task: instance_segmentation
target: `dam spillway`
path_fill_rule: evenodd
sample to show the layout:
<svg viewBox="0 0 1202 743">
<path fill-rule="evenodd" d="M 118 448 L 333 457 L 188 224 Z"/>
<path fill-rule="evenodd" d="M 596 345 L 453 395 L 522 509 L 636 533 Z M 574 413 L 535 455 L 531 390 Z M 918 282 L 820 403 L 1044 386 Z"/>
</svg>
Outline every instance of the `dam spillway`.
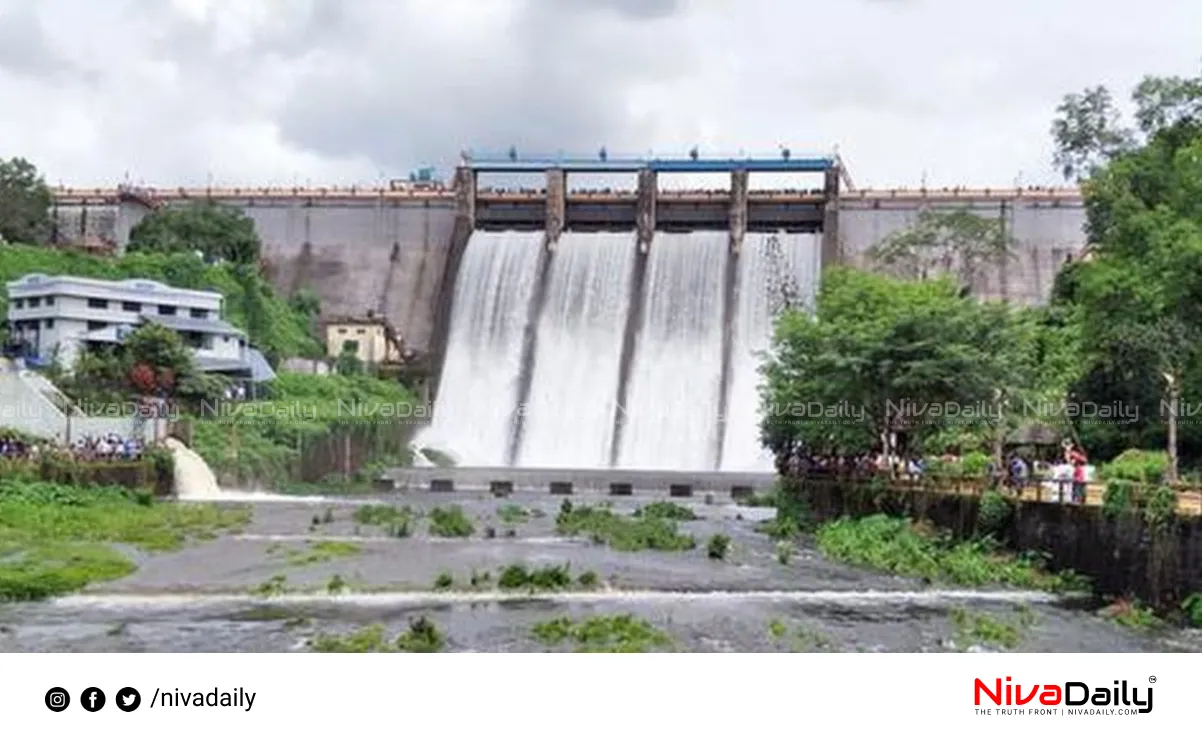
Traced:
<svg viewBox="0 0 1202 743">
<path fill-rule="evenodd" d="M 445 449 L 460 462 L 486 466 L 505 466 L 511 435 L 513 413 L 518 404 L 518 386 L 521 370 L 521 354 L 535 281 L 544 253 L 544 235 L 540 232 L 479 232 L 473 233 L 465 249 L 455 288 L 446 357 L 443 364 L 439 398 L 428 430 L 421 435 L 420 443 Z"/>
<path fill-rule="evenodd" d="M 624 418 L 618 466 L 628 469 L 716 470 L 714 448 L 717 442 L 722 363 L 724 276 L 729 253 L 729 234 L 718 230 L 683 233 L 657 233 L 652 242 L 643 293 L 644 317 L 638 336 Z"/>
<path fill-rule="evenodd" d="M 528 398 L 522 411 L 525 418 L 517 464 L 523 467 L 554 468 L 558 467 L 603 468 L 609 466 L 625 325 L 630 305 L 630 288 L 637 241 L 635 233 L 564 233 L 556 244 L 549 268 L 548 287 L 537 323 L 536 349 Z"/>
<path fill-rule="evenodd" d="M 749 233 L 745 238 L 739 258 L 735 316 L 725 417 L 726 424 L 721 459 L 721 469 L 729 471 L 774 471 L 773 456 L 759 444 L 759 399 L 760 367 L 771 344 L 775 312 L 785 301 L 813 310 L 821 267 L 820 237 L 812 233 Z"/>
<path fill-rule="evenodd" d="M 812 305 L 820 260 L 818 235 L 801 233 L 747 233 L 741 256 L 731 250 L 731 234 L 724 231 L 656 232 L 644 254 L 635 232 L 565 232 L 545 247 L 545 232 L 474 232 L 468 243 L 456 283 L 446 357 L 431 426 L 418 437 L 421 444 L 445 450 L 462 466 L 580 469 L 770 472 L 772 461 L 760 448 L 758 428 L 758 365 L 770 342 L 776 294 L 785 286 L 804 304 Z"/>
</svg>

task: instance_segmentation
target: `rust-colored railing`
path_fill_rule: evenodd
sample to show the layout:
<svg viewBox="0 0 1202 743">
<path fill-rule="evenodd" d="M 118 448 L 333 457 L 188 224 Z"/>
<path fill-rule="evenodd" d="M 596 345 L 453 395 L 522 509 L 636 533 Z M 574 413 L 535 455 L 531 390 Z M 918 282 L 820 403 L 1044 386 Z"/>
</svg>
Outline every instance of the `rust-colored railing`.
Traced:
<svg viewBox="0 0 1202 743">
<path fill-rule="evenodd" d="M 1003 481 L 995 486 L 987 477 L 976 477 L 928 475 L 920 476 L 901 475 L 891 478 L 886 478 L 888 487 L 895 490 L 922 490 L 978 497 L 991 490 L 995 490 L 1007 497 L 1028 501 L 1059 502 L 1072 506 L 1072 481 L 1049 478 L 1034 478 L 1026 481 L 1022 487 L 1016 487 Z M 1170 487 L 1177 492 L 1178 512 L 1194 515 L 1202 515 L 1202 486 L 1180 484 Z M 1087 482 L 1085 504 L 1090 505 L 1101 505 L 1106 488 L 1106 481 Z M 854 482 L 869 483 L 882 476 L 837 476 L 817 475 L 821 479 L 831 478 Z M 1134 501 L 1140 502 L 1150 495 L 1141 491 L 1149 491 L 1158 486 L 1139 483 L 1131 483 L 1136 490 Z"/>
</svg>

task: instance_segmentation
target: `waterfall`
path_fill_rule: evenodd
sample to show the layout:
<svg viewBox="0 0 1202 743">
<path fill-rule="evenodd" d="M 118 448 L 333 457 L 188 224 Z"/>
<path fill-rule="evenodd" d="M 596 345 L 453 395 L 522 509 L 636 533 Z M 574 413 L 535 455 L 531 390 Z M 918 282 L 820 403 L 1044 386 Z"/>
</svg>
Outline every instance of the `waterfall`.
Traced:
<svg viewBox="0 0 1202 743">
<path fill-rule="evenodd" d="M 504 466 L 516 407 L 523 339 L 544 242 L 543 232 L 495 232 L 475 231 L 467 244 L 456 282 L 447 348 L 432 424 L 418 436 L 417 448 L 434 447 L 452 456 L 458 464 L 470 466 Z"/>
<path fill-rule="evenodd" d="M 820 269 L 821 256 L 819 235 L 809 233 L 748 233 L 745 238 L 739 259 L 736 315 L 726 413 L 726 434 L 722 452 L 721 469 L 727 471 L 770 471 L 774 468 L 773 456 L 759 444 L 759 388 L 763 355 L 770 347 L 776 311 L 780 309 L 783 294 L 794 295 L 787 298 L 813 308 Z"/>
<path fill-rule="evenodd" d="M 636 233 L 623 233 L 564 233 L 557 243 L 537 331 L 536 350 L 529 396 L 524 411 L 526 419 L 517 465 L 525 467 L 608 468 L 624 329 L 630 302 L 630 282 L 636 247 Z"/>
<path fill-rule="evenodd" d="M 173 455 L 174 467 L 175 491 L 179 498 L 183 500 L 195 499 L 204 500 L 220 497 L 220 489 L 214 475 L 208 465 L 200 456 L 176 439 L 168 438 L 165 443 Z"/>
<path fill-rule="evenodd" d="M 628 393 L 618 466 L 622 468 L 709 471 L 714 467 L 712 455 L 717 436 L 722 365 L 723 309 L 723 278 L 729 251 L 729 233 L 700 231 L 682 234 L 657 232 L 651 246 L 643 296 L 644 310 Z"/>
</svg>

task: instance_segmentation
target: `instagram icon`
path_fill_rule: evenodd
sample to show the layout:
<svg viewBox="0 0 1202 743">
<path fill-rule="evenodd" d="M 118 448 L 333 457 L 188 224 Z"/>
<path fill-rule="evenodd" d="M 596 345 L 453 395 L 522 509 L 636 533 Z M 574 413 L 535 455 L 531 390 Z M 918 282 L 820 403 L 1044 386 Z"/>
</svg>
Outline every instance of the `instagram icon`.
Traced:
<svg viewBox="0 0 1202 743">
<path fill-rule="evenodd" d="M 70 705 L 70 695 L 63 687 L 54 687 L 47 691 L 45 697 L 45 702 L 48 709 L 55 712 L 59 712 L 64 710 Z"/>
</svg>

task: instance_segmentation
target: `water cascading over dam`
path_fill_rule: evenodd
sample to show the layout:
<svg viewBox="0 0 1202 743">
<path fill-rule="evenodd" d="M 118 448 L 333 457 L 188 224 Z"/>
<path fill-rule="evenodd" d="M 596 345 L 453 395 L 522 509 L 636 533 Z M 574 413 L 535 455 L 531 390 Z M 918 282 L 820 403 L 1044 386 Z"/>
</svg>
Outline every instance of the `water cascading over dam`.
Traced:
<svg viewBox="0 0 1202 743">
<path fill-rule="evenodd" d="M 455 287 L 450 328 L 439 393 L 430 427 L 419 439 L 420 445 L 438 448 L 453 456 L 459 464 L 482 466 L 506 466 L 512 431 L 511 423 L 517 404 L 522 351 L 531 300 L 544 250 L 543 232 L 474 232 L 466 246 Z"/>
<path fill-rule="evenodd" d="M 630 287 L 637 240 L 635 232 L 604 232 L 596 233 L 564 233 L 556 244 L 537 328 L 536 347 L 517 464 L 522 467 L 604 468 L 609 466 L 625 324 L 630 304 Z"/>
<path fill-rule="evenodd" d="M 712 470 L 715 465 L 723 359 L 724 276 L 729 255 L 729 234 L 721 231 L 656 234 L 652 244 L 642 298 L 644 313 L 626 400 L 618 467 L 633 469 Z"/>
<path fill-rule="evenodd" d="M 820 235 L 813 233 L 749 233 L 745 237 L 738 263 L 737 305 L 730 362 L 730 379 L 727 393 L 725 438 L 720 469 L 730 471 L 773 471 L 773 456 L 759 444 L 759 368 L 771 343 L 775 312 L 785 300 L 813 309 L 821 264 Z"/>
<path fill-rule="evenodd" d="M 462 466 L 585 469 L 771 471 L 773 461 L 759 446 L 758 366 L 770 342 L 773 311 L 783 294 L 812 306 L 820 261 L 819 239 L 813 234 L 748 233 L 739 257 L 732 255 L 727 231 L 657 232 L 646 255 L 640 255 L 634 232 L 564 232 L 547 253 L 542 232 L 475 232 L 468 244 L 455 286 L 451 325 L 434 419 L 418 444 L 447 450 Z"/>
</svg>

